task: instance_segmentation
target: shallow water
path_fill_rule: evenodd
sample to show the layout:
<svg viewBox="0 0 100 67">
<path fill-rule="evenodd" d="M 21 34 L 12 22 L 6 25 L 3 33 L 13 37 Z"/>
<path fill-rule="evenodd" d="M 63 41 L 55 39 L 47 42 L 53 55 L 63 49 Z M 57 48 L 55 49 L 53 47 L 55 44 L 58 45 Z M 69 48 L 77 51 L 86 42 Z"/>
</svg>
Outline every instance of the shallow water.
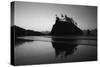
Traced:
<svg viewBox="0 0 100 67">
<path fill-rule="evenodd" d="M 88 40 L 89 39 L 85 40 L 81 39 L 82 40 L 78 39 L 67 39 L 65 38 L 64 40 L 60 38 L 56 38 L 43 36 L 28 36 L 24 37 L 18 37 L 22 39 L 27 39 L 32 40 L 34 41 L 27 41 L 19 42 L 15 41 L 17 42 L 15 45 L 14 53 L 15 65 L 19 65 L 36 64 L 49 63 L 64 62 L 68 62 L 81 61 L 85 61 L 96 60 L 97 58 L 97 46 L 96 48 L 97 41 L 95 40 L 90 40 L 92 39 Z"/>
</svg>

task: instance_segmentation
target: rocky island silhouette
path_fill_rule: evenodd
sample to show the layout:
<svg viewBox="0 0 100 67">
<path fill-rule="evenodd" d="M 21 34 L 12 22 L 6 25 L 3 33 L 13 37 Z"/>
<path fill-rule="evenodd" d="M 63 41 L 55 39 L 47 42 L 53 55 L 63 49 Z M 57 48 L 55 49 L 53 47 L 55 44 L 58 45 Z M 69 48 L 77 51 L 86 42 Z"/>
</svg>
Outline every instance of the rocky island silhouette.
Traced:
<svg viewBox="0 0 100 67">
<path fill-rule="evenodd" d="M 82 35 L 82 30 L 81 29 L 77 27 L 77 23 L 71 18 L 66 15 L 64 16 L 62 15 L 61 17 L 63 18 L 59 18 L 56 14 L 56 20 L 55 24 L 54 24 L 52 29 L 50 35 L 55 35 L 53 36 L 62 35 L 60 36 L 65 35 Z"/>
</svg>

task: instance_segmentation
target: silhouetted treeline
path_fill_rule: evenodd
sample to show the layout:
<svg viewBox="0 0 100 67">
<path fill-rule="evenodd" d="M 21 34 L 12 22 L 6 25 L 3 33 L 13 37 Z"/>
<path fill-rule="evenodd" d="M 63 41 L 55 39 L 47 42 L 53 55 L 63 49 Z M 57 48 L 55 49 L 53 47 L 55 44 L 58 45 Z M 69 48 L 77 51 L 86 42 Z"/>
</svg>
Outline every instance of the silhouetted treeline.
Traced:
<svg viewBox="0 0 100 67">
<path fill-rule="evenodd" d="M 83 35 L 90 36 L 97 36 L 97 29 L 88 30 L 90 29 L 86 30 L 83 30 Z"/>
<path fill-rule="evenodd" d="M 39 35 L 43 35 L 45 34 L 35 31 L 31 30 L 27 30 L 20 27 L 14 25 L 14 26 L 11 27 L 11 33 L 14 34 L 15 37 L 22 36 L 34 36 Z"/>
</svg>

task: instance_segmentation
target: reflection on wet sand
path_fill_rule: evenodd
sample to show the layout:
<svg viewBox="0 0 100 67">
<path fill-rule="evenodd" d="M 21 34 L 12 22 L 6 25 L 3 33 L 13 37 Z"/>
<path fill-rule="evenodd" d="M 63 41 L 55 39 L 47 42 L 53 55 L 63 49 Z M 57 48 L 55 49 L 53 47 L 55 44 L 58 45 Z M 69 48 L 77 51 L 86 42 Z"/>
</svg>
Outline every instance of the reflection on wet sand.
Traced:
<svg viewBox="0 0 100 67">
<path fill-rule="evenodd" d="M 39 37 L 35 36 L 36 37 L 32 36 L 34 37 L 25 37 L 17 39 L 16 40 L 14 47 L 15 59 L 15 61 L 14 61 L 16 65 L 20 65 L 33 64 L 37 64 L 52 63 L 66 62 L 87 61 L 93 60 L 97 60 L 97 50 L 95 43 L 96 45 L 96 40 L 86 40 L 84 41 L 77 38 L 75 39 L 76 38 L 72 39 L 68 39 L 61 37 L 63 38 L 58 38 L 54 37 L 56 38 L 52 37 L 52 38 L 37 36 Z M 90 44 L 88 45 L 83 45 L 85 44 Z M 80 41 L 80 45 L 79 43 Z M 94 44 L 95 46 L 93 46 Z"/>
<path fill-rule="evenodd" d="M 73 43 L 77 41 L 78 40 L 73 39 L 75 40 L 66 40 L 66 42 L 60 43 L 56 42 L 52 42 L 53 48 L 55 48 L 55 53 L 56 57 L 64 58 L 68 56 L 69 55 L 73 54 L 77 48 L 78 45 Z M 57 41 L 57 39 L 53 38 L 53 40 Z M 71 44 L 68 43 L 69 41 L 70 43 Z M 62 40 L 61 38 L 60 40 Z"/>
<path fill-rule="evenodd" d="M 34 40 L 23 39 L 15 38 L 15 46 L 18 46 L 26 42 L 32 42 Z"/>
</svg>

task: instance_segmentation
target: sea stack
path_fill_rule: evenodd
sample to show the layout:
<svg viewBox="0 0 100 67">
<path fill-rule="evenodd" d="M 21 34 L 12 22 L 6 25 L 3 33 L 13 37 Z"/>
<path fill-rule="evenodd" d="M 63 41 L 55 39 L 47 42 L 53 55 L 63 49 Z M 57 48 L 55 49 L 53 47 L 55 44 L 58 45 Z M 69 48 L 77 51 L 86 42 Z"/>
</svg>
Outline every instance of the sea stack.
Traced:
<svg viewBox="0 0 100 67">
<path fill-rule="evenodd" d="M 72 35 L 82 35 L 82 30 L 81 29 L 77 27 L 77 23 L 71 18 L 66 16 L 68 15 L 63 16 L 62 14 L 62 19 L 56 16 L 56 20 L 55 24 L 54 24 L 50 34 L 55 36 L 59 36 Z"/>
</svg>

